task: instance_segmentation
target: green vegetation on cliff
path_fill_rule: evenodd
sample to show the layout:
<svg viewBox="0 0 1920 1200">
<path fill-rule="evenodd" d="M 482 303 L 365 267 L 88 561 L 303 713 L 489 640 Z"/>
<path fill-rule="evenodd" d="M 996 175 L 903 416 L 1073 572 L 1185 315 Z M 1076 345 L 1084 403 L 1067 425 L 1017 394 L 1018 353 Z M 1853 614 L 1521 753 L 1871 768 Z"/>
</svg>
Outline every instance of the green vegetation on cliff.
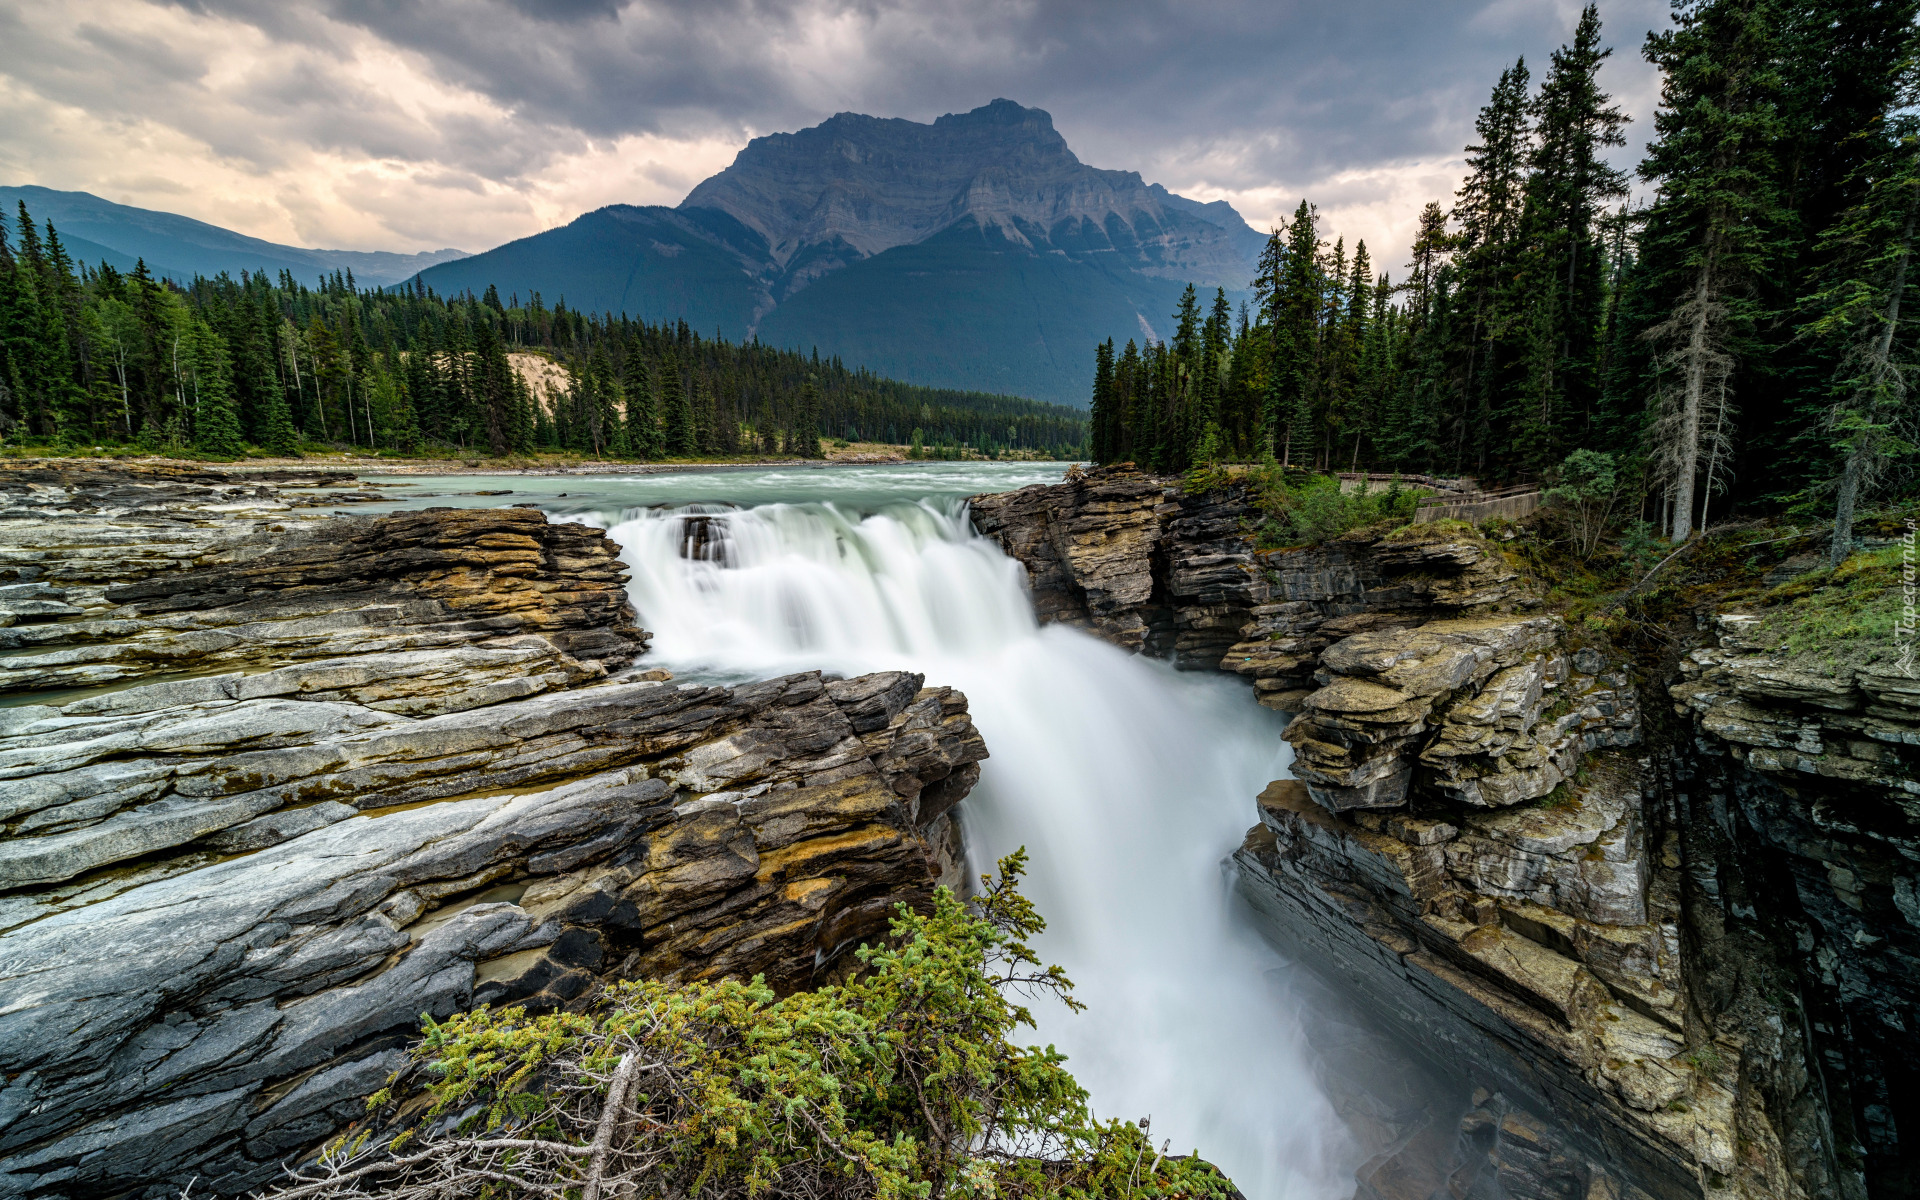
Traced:
<svg viewBox="0 0 1920 1200">
<path fill-rule="evenodd" d="M 370 1099 L 369 1129 L 345 1137 L 277 1194 L 287 1197 L 490 1195 L 860 1197 L 893 1200 L 951 1197 L 1199 1197 L 1231 1194 L 1229 1181 L 1200 1159 L 1155 1152 L 1143 1124 L 1097 1120 L 1057 1051 L 1018 1045 L 1016 1032 L 1033 1024 L 1022 996 L 1077 1006 L 1061 968 L 1041 965 L 1026 942 L 1044 923 L 1016 887 L 1026 856 L 1016 852 L 968 903 L 939 888 L 926 915 L 900 908 L 887 944 L 858 951 L 864 970 L 845 983 L 779 998 L 760 981 L 613 984 L 590 1012 L 476 1011 L 433 1023 L 392 1085 Z"/>
</svg>

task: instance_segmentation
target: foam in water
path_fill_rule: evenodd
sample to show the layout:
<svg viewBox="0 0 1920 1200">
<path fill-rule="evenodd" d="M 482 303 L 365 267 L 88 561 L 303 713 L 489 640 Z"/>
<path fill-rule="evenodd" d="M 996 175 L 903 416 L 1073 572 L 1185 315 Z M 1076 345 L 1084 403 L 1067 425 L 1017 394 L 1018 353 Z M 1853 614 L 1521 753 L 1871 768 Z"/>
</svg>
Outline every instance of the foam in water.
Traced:
<svg viewBox="0 0 1920 1200">
<path fill-rule="evenodd" d="M 1067 969 L 1088 1012 L 1038 1011 L 1038 1040 L 1057 1044 L 1103 1116 L 1151 1116 L 1153 1135 L 1218 1162 L 1252 1200 L 1330 1200 L 1352 1194 L 1353 1146 L 1311 1073 L 1283 962 L 1253 934 L 1237 908 L 1221 861 L 1252 821 L 1251 797 L 1287 767 L 1280 723 L 1233 680 L 1177 673 L 1064 627 L 1038 628 L 1025 592 L 1022 568 L 973 531 L 960 505 L 897 504 L 863 518 L 823 502 L 730 510 L 707 505 L 646 513 L 611 528 L 633 570 L 632 595 L 657 657 L 680 671 L 737 678 L 821 667 L 847 674 L 905 666 L 963 690 L 992 756 L 961 814 L 975 870 L 1024 844 L 1033 858 L 1026 889 L 1051 923 L 1036 948 Z"/>
</svg>

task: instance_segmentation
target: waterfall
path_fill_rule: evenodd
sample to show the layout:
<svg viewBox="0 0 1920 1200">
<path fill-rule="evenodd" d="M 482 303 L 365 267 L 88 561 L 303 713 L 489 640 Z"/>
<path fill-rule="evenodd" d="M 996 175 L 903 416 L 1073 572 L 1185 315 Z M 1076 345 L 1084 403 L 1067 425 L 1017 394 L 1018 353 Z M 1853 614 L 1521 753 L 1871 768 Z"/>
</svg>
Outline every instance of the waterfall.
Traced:
<svg viewBox="0 0 1920 1200">
<path fill-rule="evenodd" d="M 974 871 L 1023 844 L 1033 859 L 1026 889 L 1050 923 L 1035 948 L 1068 971 L 1087 1012 L 1037 1009 L 1038 1041 L 1057 1044 L 1103 1117 L 1151 1117 L 1154 1142 L 1170 1138 L 1175 1154 L 1198 1149 L 1228 1172 L 1250 1200 L 1332 1200 L 1352 1194 L 1353 1145 L 1314 1077 L 1290 986 L 1292 969 L 1253 934 L 1237 907 L 1223 863 L 1253 820 L 1252 797 L 1288 765 L 1279 717 L 1257 706 L 1242 684 L 1219 676 L 1177 673 L 1065 627 L 1038 627 L 1024 589 L 1023 568 L 972 530 L 960 503 L 893 503 L 867 516 L 826 503 L 782 503 L 739 509 L 710 504 L 639 511 L 609 529 L 633 569 L 632 596 L 658 659 L 682 674 L 733 679 L 820 667 L 846 674 L 904 666 L 963 690 L 992 756 L 960 813 Z"/>
</svg>

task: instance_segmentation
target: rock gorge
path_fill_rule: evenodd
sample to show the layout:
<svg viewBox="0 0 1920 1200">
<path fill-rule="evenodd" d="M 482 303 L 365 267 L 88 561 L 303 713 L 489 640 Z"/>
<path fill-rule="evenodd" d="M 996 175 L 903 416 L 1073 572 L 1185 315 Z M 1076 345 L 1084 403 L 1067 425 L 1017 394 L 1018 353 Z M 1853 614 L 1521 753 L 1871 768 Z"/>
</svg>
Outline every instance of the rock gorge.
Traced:
<svg viewBox="0 0 1920 1200">
<path fill-rule="evenodd" d="M 1901 677 L 1797 672 L 1743 637 L 1752 618 L 1707 613 L 1682 649 L 1652 666 L 1549 612 L 1542 587 L 1486 537 L 1453 523 L 1345 535 L 1321 546 L 1258 551 L 1259 514 L 1237 486 L 1196 494 L 1126 466 L 972 501 L 976 526 L 1027 567 L 1038 613 L 1180 666 L 1248 676 L 1262 703 L 1293 713 L 1294 779 L 1276 782 L 1257 799 L 1259 820 L 1233 855 L 1242 889 L 1274 942 L 1343 986 L 1428 1074 L 1427 1091 L 1359 1096 L 1351 1106 L 1373 1112 L 1361 1199 L 1912 1196 L 1920 1111 L 1907 1039 L 1920 1002 L 1919 794 L 1920 689 Z"/>
<path fill-rule="evenodd" d="M 842 680 L 812 672 L 729 686 L 690 684 L 648 667 L 618 548 L 598 530 L 513 507 L 355 515 L 382 486 L 338 475 L 43 466 L 0 472 L 0 1196 L 246 1194 L 358 1117 L 426 1013 L 490 1004 L 579 1005 L 609 978 L 764 974 L 783 991 L 837 978 L 892 908 L 964 873 L 955 811 L 987 754 L 960 694 L 899 670 Z M 1768 653 L 1744 614 L 1705 612 L 1658 661 L 1562 621 L 1518 559 L 1478 532 L 1447 523 L 1261 552 L 1248 496 L 1105 467 L 1063 483 L 973 498 L 974 524 L 1027 568 L 1035 611 L 1131 650 L 1245 678 L 1262 704 L 1293 714 L 1294 776 L 1247 800 L 1255 824 L 1232 856 L 1241 890 L 1277 945 L 1344 989 L 1405 1056 L 1361 1072 L 1326 1038 L 1327 1083 L 1365 1149 L 1358 1200 L 1898 1196 L 1914 1194 L 1915 1073 L 1904 1050 L 1920 999 L 1914 746 L 1920 743 L 1920 688 L 1900 676 L 1809 673 Z"/>
<path fill-rule="evenodd" d="M 0 1080 L 0 1195 L 51 1197 L 248 1193 L 353 1120 L 396 1065 L 420 1018 L 486 1003 L 547 1007 L 580 1002 L 607 978 L 762 974 L 783 990 L 834 977 L 898 902 L 914 903 L 961 871 L 953 807 L 972 787 L 986 753 L 961 695 L 900 671 L 841 680 L 810 672 L 730 687 L 680 683 L 635 662 L 648 643 L 627 600 L 618 549 L 598 530 L 519 507 L 352 516 L 336 506 L 374 498 L 342 476 L 71 468 L 0 471 L 0 796 Z"/>
</svg>

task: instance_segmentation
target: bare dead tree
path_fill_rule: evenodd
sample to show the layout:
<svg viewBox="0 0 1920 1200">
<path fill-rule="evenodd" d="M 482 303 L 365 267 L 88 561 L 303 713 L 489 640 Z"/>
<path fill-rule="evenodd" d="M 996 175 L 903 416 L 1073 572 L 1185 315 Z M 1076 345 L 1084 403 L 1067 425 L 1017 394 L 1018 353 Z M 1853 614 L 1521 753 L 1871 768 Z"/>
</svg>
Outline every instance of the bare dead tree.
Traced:
<svg viewBox="0 0 1920 1200">
<path fill-rule="evenodd" d="M 1650 432 L 1654 476 L 1670 490 L 1671 539 L 1683 543 L 1694 530 L 1697 487 L 1708 497 L 1717 486 L 1723 490 L 1729 480 L 1731 395 L 1729 383 L 1735 361 L 1726 348 L 1729 307 L 1716 278 L 1712 252 L 1703 258 L 1693 289 L 1665 320 L 1648 330 L 1644 337 L 1668 348 L 1655 357 L 1659 370 L 1657 417 Z M 1704 480 L 1701 473 L 1703 458 L 1707 469 Z"/>
</svg>

